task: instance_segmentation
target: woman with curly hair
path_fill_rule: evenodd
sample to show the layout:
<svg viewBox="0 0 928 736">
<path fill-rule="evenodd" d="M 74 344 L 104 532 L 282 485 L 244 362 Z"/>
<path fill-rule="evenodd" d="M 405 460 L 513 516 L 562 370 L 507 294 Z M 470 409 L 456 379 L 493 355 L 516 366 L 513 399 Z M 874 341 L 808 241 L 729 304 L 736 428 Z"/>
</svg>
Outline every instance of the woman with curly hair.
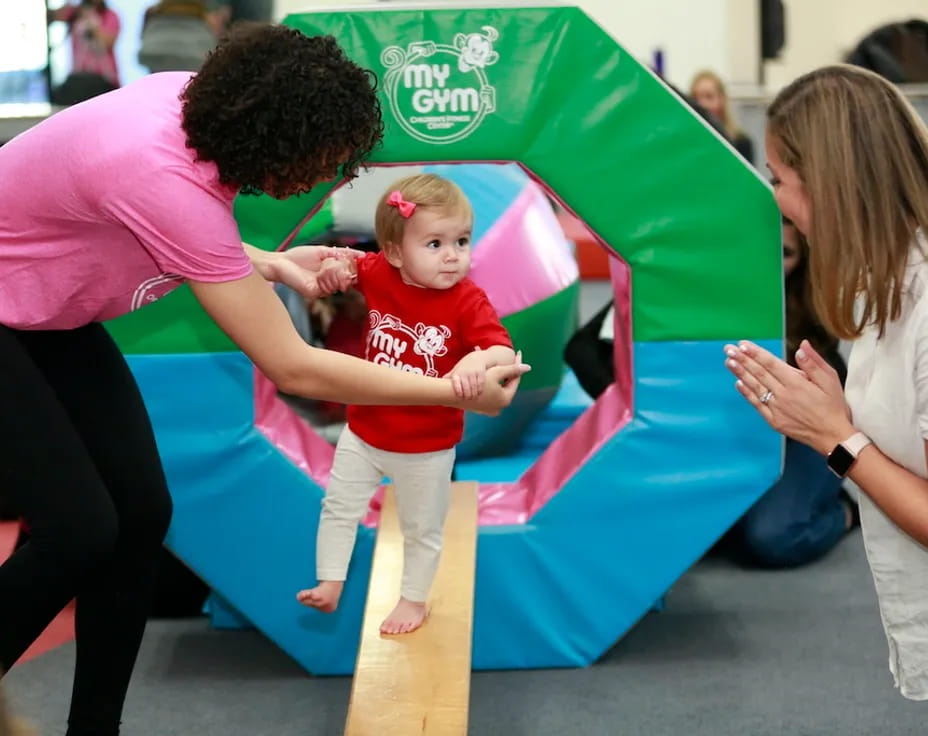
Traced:
<svg viewBox="0 0 928 736">
<path fill-rule="evenodd" d="M 8 670 L 65 604 L 76 596 L 76 663 L 68 736 L 118 734 L 122 706 L 145 625 L 157 556 L 171 516 L 171 503 L 147 413 L 128 366 L 101 323 L 156 300 L 185 281 L 207 313 L 278 387 L 290 394 L 360 404 L 445 405 L 494 414 L 510 402 L 525 365 L 491 369 L 479 398 L 457 399 L 451 381 L 402 372 L 305 345 L 267 281 L 283 282 L 310 297 L 319 294 L 314 272 L 326 257 L 347 257 L 334 249 L 306 247 L 270 254 L 242 244 L 231 207 L 238 192 L 265 192 L 279 199 L 303 192 L 341 172 L 350 178 L 381 139 L 382 123 L 373 74 L 353 64 L 330 37 L 308 37 L 282 26 L 261 25 L 238 29 L 209 56 L 199 74 L 160 73 L 58 113 L 0 148 L 0 435 L 0 486 L 28 522 L 31 537 L 0 569 L 0 671 Z"/>
</svg>

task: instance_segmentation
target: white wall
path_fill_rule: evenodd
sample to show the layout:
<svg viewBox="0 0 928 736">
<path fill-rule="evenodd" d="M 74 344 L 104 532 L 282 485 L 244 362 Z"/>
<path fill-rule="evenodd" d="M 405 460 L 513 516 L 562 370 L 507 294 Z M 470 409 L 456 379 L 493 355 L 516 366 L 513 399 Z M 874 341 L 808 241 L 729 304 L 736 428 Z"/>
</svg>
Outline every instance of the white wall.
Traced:
<svg viewBox="0 0 928 736">
<path fill-rule="evenodd" d="M 628 51 L 650 67 L 655 49 L 662 49 L 664 61 L 664 73 L 668 80 L 682 88 L 687 88 L 692 75 L 702 68 L 725 69 L 729 67 L 726 33 L 728 0 L 701 0 L 697 3 L 678 0 L 650 0 L 646 3 L 635 0 L 581 0 L 577 3 Z"/>
<path fill-rule="evenodd" d="M 299 12 L 319 9 L 320 8 L 339 8 L 349 6 L 369 6 L 382 4 L 383 0 L 379 2 L 372 0 L 368 2 L 364 0 L 274 0 L 274 19 L 279 20 L 289 14 Z M 436 0 L 436 5 L 440 5 L 442 0 Z"/>
<path fill-rule="evenodd" d="M 583 8 L 630 52 L 649 66 L 656 48 L 663 49 L 666 77 L 684 90 L 694 73 L 703 68 L 712 68 L 728 81 L 735 96 L 741 91 L 753 95 L 759 75 L 759 0 L 575 0 Z M 821 65 L 836 62 L 869 31 L 884 23 L 918 17 L 928 19 L 928 0 L 786 0 L 787 42 L 780 59 L 764 65 L 767 87 L 773 92 L 803 72 Z M 276 17 L 281 18 L 288 13 L 323 7 L 344 7 L 359 4 L 357 0 L 276 0 Z M 378 7 L 403 6 L 402 0 L 372 0 L 367 4 Z M 430 5 L 437 7 L 460 0 L 435 0 Z M 528 0 L 525 5 L 539 5 Z"/>
<path fill-rule="evenodd" d="M 866 34 L 883 24 L 917 18 L 928 20 L 928 0 L 785 0 L 787 4 L 787 44 L 780 59 L 766 64 L 766 81 L 769 89 L 776 90 L 788 83 L 798 75 L 820 66 L 841 61 L 846 53 L 854 47 Z"/>
<path fill-rule="evenodd" d="M 145 9 L 154 4 L 153 0 L 107 0 L 107 5 L 120 15 L 121 23 L 120 34 L 115 49 L 122 82 L 126 84 L 148 74 L 147 69 L 139 65 L 137 56 L 141 41 L 141 30 Z"/>
<path fill-rule="evenodd" d="M 655 49 L 664 51 L 664 71 L 669 80 L 679 86 L 686 87 L 695 72 L 705 67 L 721 70 L 727 77 L 732 65 L 732 46 L 729 42 L 731 19 L 752 14 L 750 10 L 733 12 L 731 8 L 752 8 L 751 0 L 701 0 L 697 3 L 686 0 L 650 0 L 646 3 L 636 0 L 580 0 L 575 3 L 566 0 L 563 5 L 577 4 L 617 39 L 626 50 L 650 67 Z M 357 0 L 275 0 L 275 17 L 281 18 L 290 13 L 329 7 L 337 8 L 359 4 Z M 382 0 L 368 4 L 384 8 L 404 6 L 403 0 Z M 461 3 L 457 0 L 435 0 L 430 6 L 440 7 L 447 2 Z M 525 2 L 520 4 L 535 6 L 551 1 L 543 0 L 543 3 Z M 751 73 L 756 72 L 756 62 L 751 60 Z M 508 2 L 491 3 L 498 6 Z"/>
</svg>

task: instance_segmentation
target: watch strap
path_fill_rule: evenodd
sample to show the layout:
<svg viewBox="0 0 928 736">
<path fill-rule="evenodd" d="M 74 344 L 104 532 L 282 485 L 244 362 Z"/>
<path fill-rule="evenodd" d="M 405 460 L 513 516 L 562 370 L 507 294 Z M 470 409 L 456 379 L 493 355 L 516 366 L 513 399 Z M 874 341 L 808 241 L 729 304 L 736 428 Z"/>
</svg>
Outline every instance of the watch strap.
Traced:
<svg viewBox="0 0 928 736">
<path fill-rule="evenodd" d="M 872 441 L 867 435 L 862 432 L 857 432 L 849 438 L 841 443 L 849 453 L 856 458 L 865 447 L 873 443 Z"/>
</svg>

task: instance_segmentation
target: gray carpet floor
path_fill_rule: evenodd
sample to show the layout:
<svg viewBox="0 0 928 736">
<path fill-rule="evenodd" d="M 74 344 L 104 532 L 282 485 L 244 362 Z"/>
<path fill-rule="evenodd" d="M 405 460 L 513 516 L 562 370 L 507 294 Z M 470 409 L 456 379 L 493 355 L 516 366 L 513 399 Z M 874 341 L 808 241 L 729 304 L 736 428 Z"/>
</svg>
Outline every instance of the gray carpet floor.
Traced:
<svg viewBox="0 0 928 736">
<path fill-rule="evenodd" d="M 855 532 L 822 561 L 795 571 L 745 570 L 722 558 L 706 558 L 680 579 L 668 595 L 666 610 L 649 614 L 594 666 L 580 670 L 477 672 L 472 677 L 470 728 L 471 736 L 658 736 L 677 734 L 697 736 L 837 735 L 886 736 L 928 733 L 924 706 L 904 700 L 893 688 L 875 598 L 859 535 Z M 284 654 L 256 632 L 214 632 L 203 619 L 150 622 L 125 710 L 124 736 L 334 736 L 342 731 L 350 690 L 349 678 L 311 678 Z M 42 736 L 63 734 L 75 651 L 70 644 L 13 670 L 4 681 L 18 710 L 39 726 Z"/>
</svg>

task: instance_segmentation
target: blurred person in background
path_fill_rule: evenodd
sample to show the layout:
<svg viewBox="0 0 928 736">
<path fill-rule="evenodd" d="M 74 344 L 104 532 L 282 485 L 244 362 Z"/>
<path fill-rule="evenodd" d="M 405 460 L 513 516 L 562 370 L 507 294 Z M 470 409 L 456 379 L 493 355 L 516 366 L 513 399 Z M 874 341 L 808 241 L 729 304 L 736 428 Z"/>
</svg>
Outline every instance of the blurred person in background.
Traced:
<svg viewBox="0 0 928 736">
<path fill-rule="evenodd" d="M 725 86 L 720 77 L 712 71 L 704 70 L 695 75 L 690 85 L 690 95 L 699 105 L 710 113 L 721 125 L 725 135 L 735 148 L 749 163 L 754 164 L 754 145 L 752 140 L 736 122 L 732 114 Z"/>
<path fill-rule="evenodd" d="M 62 84 L 51 92 L 53 104 L 70 105 L 121 86 L 114 49 L 120 30 L 120 20 L 117 14 L 107 6 L 105 0 L 81 0 L 80 4 L 69 4 L 55 10 L 48 11 L 48 22 L 66 22 L 71 41 L 72 59 L 71 72 Z"/>
<path fill-rule="evenodd" d="M 216 45 L 219 36 L 227 24 L 229 15 L 225 6 L 216 6 L 206 0 L 161 0 L 145 10 L 138 58 L 140 64 L 148 68 L 151 73 L 166 71 L 198 71 L 207 55 Z"/>
</svg>

